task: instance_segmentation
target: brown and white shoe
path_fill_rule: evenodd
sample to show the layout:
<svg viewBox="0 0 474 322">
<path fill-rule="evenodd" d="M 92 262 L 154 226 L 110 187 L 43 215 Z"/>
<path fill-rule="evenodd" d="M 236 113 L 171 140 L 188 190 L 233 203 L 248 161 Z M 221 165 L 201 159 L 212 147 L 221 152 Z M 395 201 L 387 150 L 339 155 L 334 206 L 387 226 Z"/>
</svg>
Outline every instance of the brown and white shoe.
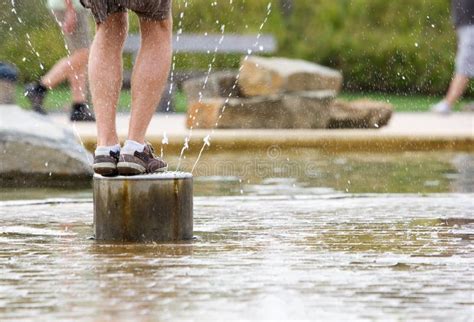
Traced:
<svg viewBox="0 0 474 322">
<path fill-rule="evenodd" d="M 94 161 L 93 168 L 95 173 L 105 176 L 113 176 L 118 175 L 117 166 L 119 159 L 120 152 L 110 151 L 109 155 L 103 154 L 105 155 L 94 155 Z"/>
<path fill-rule="evenodd" d="M 160 158 L 155 155 L 153 148 L 148 142 L 142 152 L 135 151 L 133 155 L 121 153 L 119 159 L 119 161 L 117 165 L 118 173 L 125 176 L 145 174 L 146 173 L 154 173 L 163 172 L 167 171 L 168 167 L 167 163 Z"/>
</svg>

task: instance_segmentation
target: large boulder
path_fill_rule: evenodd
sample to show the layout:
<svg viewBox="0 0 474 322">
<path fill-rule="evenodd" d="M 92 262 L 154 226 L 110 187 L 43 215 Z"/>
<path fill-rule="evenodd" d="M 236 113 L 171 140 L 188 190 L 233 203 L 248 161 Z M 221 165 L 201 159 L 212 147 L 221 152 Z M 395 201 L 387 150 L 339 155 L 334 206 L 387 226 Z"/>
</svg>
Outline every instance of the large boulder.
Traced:
<svg viewBox="0 0 474 322">
<path fill-rule="evenodd" d="M 46 117 L 32 112 L 26 111 L 14 105 L 0 105 L 0 186 L 63 186 L 67 185 L 76 186 L 88 185 L 93 174 L 91 166 L 92 156 L 78 142 L 71 130 L 54 123 Z"/>
<path fill-rule="evenodd" d="M 305 61 L 282 58 L 268 58 L 252 56 L 242 61 L 241 70 L 239 81 L 240 88 L 245 96 L 263 96 L 281 93 L 324 90 L 331 90 L 339 92 L 342 86 L 343 78 L 341 73 L 335 70 L 320 65 Z"/>
<path fill-rule="evenodd" d="M 334 101 L 330 109 L 331 113 L 329 124 L 329 128 L 379 128 L 388 124 L 393 112 L 393 105 L 384 102 L 374 101 L 363 99 L 364 100 L 351 101 L 351 102 L 340 100 Z"/>
<path fill-rule="evenodd" d="M 329 125 L 330 113 L 329 109 L 335 94 L 333 91 L 320 91 L 318 92 L 303 92 L 296 95 L 291 94 L 266 96 L 262 97 L 229 99 L 227 103 L 224 98 L 205 99 L 192 103 L 188 109 L 187 126 L 195 128 L 247 129 L 273 129 L 304 128 L 308 129 L 325 128 Z"/>
<path fill-rule="evenodd" d="M 187 98 L 188 102 L 192 103 L 207 98 L 226 97 L 230 96 L 234 98 L 242 96 L 237 80 L 237 72 L 231 71 L 224 71 L 213 73 L 207 76 L 186 80 L 182 85 L 183 90 Z"/>
</svg>

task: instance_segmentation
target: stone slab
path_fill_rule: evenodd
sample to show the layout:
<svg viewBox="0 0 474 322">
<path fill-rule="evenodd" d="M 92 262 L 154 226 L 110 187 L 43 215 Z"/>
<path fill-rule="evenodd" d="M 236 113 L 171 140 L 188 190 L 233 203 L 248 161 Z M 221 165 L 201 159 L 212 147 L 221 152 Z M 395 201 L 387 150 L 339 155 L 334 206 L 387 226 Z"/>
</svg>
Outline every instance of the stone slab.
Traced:
<svg viewBox="0 0 474 322">
<path fill-rule="evenodd" d="M 211 149 L 223 149 L 233 151 L 240 149 L 265 149 L 273 145 L 290 148 L 296 146 L 320 149 L 330 151 L 349 151 L 353 152 L 364 151 L 382 152 L 391 151 L 397 152 L 408 151 L 431 151 L 435 150 L 456 151 L 469 151 L 474 152 L 474 113 L 455 113 L 445 116 L 427 112 L 395 112 L 388 125 L 377 130 L 367 129 L 333 129 L 329 130 L 307 129 L 282 129 L 278 130 L 260 129 L 216 129 L 211 136 Z M 165 157 L 179 155 L 186 137 L 190 136 L 190 130 L 186 128 L 186 114 L 162 115 L 158 114 L 153 117 L 148 131 L 147 138 L 158 150 L 163 141 L 163 133 L 167 134 L 168 142 L 165 148 Z M 96 139 L 96 129 L 95 124 L 81 123 L 73 126 L 90 152 L 95 149 Z M 191 153 L 198 152 L 203 144 L 203 138 L 212 133 L 210 129 L 194 129 L 190 141 Z M 126 140 L 129 118 L 129 114 L 120 113 L 117 118 L 117 127 L 120 140 Z M 59 113 L 48 116 L 55 122 L 65 127 L 73 128 L 66 114 Z"/>
<path fill-rule="evenodd" d="M 331 103 L 335 96 L 335 92 L 329 91 L 320 91 L 316 92 L 305 92 L 288 94 L 226 100 L 222 98 L 218 99 L 207 99 L 190 105 L 188 112 L 187 122 L 187 126 L 195 128 L 244 129 L 268 129 L 327 128 L 330 118 L 330 113 L 329 108 Z"/>
</svg>

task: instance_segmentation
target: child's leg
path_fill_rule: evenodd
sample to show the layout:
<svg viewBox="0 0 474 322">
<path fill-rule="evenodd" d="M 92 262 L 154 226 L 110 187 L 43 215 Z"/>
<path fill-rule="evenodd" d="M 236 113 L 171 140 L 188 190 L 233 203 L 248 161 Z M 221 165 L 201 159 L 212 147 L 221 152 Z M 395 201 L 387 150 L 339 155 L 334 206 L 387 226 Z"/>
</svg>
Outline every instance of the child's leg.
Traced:
<svg viewBox="0 0 474 322">
<path fill-rule="evenodd" d="M 128 138 L 141 144 L 144 143 L 146 131 L 153 115 L 160 100 L 168 77 L 171 60 L 171 43 L 172 21 L 171 17 L 163 21 L 155 21 L 144 18 L 140 18 L 141 39 L 142 37 L 141 47 L 134 68 L 132 76 L 132 108 Z"/>
<path fill-rule="evenodd" d="M 456 103 L 462 96 L 467 88 L 469 81 L 468 77 L 458 74 L 457 73 L 451 82 L 449 90 L 445 100 L 451 108 L 452 107 L 456 104 Z"/>
<path fill-rule="evenodd" d="M 127 13 L 121 12 L 110 15 L 104 23 L 98 24 L 96 35 L 90 50 L 89 69 L 89 76 L 92 99 L 93 104 L 97 121 L 98 136 L 97 143 L 98 146 L 112 146 L 119 143 L 118 137 L 116 131 L 116 109 L 122 84 L 122 53 L 123 47 L 128 31 Z"/>
<path fill-rule="evenodd" d="M 41 84 L 51 90 L 67 79 L 70 83 L 72 89 L 73 99 L 74 102 L 84 102 L 86 94 L 86 85 L 85 78 L 88 55 L 88 49 L 84 48 L 76 51 L 70 56 L 62 59 L 56 64 L 53 67 L 48 73 L 41 78 Z M 81 87 L 82 91 L 78 89 Z"/>
</svg>

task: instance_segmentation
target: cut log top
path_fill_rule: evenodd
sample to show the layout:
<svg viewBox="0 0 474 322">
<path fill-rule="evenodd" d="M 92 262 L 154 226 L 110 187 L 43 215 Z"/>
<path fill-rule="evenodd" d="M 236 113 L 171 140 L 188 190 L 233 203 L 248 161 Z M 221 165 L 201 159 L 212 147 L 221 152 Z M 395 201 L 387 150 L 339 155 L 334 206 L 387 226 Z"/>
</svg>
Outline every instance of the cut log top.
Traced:
<svg viewBox="0 0 474 322">
<path fill-rule="evenodd" d="M 165 180 L 186 179 L 190 179 L 193 177 L 191 173 L 183 172 L 177 172 L 169 171 L 167 172 L 151 174 L 148 174 L 132 176 L 121 176 L 107 177 L 96 174 L 94 175 L 94 179 L 102 180 L 129 181 L 152 180 Z"/>
</svg>

